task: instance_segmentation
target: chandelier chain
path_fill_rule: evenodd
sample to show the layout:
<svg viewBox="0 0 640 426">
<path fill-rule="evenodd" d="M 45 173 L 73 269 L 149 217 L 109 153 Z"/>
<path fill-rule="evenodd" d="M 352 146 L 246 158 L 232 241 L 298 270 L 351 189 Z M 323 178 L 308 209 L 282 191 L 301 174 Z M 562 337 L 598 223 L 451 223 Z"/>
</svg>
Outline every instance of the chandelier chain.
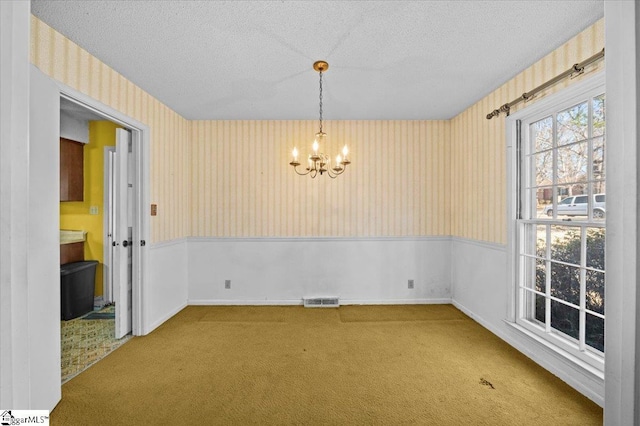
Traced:
<svg viewBox="0 0 640 426">
<path fill-rule="evenodd" d="M 319 71 L 320 78 L 319 81 L 319 132 L 322 133 L 323 115 L 323 89 L 322 78 L 323 72 Z"/>
</svg>

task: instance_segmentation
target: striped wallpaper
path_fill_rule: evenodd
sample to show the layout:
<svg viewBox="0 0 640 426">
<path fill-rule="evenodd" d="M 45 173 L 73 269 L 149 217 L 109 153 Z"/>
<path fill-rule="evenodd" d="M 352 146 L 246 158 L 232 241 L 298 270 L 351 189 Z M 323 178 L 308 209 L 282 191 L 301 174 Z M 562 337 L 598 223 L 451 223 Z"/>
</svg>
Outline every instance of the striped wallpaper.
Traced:
<svg viewBox="0 0 640 426">
<path fill-rule="evenodd" d="M 205 237 L 281 237 L 312 236 L 361 237 L 450 235 L 501 244 L 506 243 L 506 172 L 504 115 L 487 121 L 487 113 L 597 52 L 604 46 L 604 20 L 599 21 L 453 119 L 444 121 L 328 121 L 325 126 L 330 140 L 337 144 L 327 151 L 337 153 L 342 140 L 349 145 L 353 162 L 345 174 L 335 181 L 321 176 L 314 180 L 297 176 L 289 165 L 291 150 L 295 144 L 304 156 L 309 151 L 317 121 L 190 121 L 186 120 L 46 24 L 32 16 L 31 59 L 47 75 L 149 126 L 151 130 L 151 203 L 158 203 L 158 215 L 151 220 L 152 241 L 157 242 L 190 236 Z M 560 83 L 546 92 L 554 92 L 580 78 Z"/>
<path fill-rule="evenodd" d="M 151 183 L 151 203 L 158 203 L 158 215 L 151 218 L 151 241 L 157 242 L 188 236 L 189 174 L 189 122 L 80 47 L 32 15 L 31 20 L 31 62 L 47 75 L 149 126 L 151 135 L 151 159 L 150 163 Z"/>
<path fill-rule="evenodd" d="M 362 237 L 449 235 L 449 169 L 450 121 L 326 121 L 324 128 L 332 145 L 326 152 L 335 158 L 344 143 L 349 146 L 352 163 L 343 175 L 334 180 L 324 176 L 313 179 L 296 175 L 290 164 L 292 147 L 297 146 L 303 159 L 308 154 L 318 123 L 314 120 L 304 121 L 192 121 L 191 232 L 192 236 L 241 237 L 309 237 L 313 236 Z"/>
<path fill-rule="evenodd" d="M 505 120 L 504 114 L 487 121 L 486 114 L 568 69 L 574 64 L 580 62 L 598 52 L 604 47 L 604 20 L 603 18 L 554 51 L 451 120 L 451 202 L 451 235 L 460 237 L 502 244 L 506 244 L 507 227 L 506 210 L 506 158 Z M 604 68 L 604 60 L 588 68 L 582 77 L 567 79 L 539 94 L 529 104 L 561 89 Z M 511 110 L 514 112 L 529 105 L 522 103 Z"/>
</svg>

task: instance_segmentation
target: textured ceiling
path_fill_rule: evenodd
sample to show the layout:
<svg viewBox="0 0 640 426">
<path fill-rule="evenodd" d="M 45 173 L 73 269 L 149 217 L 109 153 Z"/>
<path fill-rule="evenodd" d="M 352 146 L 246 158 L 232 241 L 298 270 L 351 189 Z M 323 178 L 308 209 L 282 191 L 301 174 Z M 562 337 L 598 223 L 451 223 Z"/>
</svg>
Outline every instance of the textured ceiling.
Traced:
<svg viewBox="0 0 640 426">
<path fill-rule="evenodd" d="M 53 1 L 32 0 L 32 13 L 186 118 L 191 119 L 316 119 L 318 115 L 318 75 L 312 68 L 313 61 L 327 60 L 331 67 L 324 76 L 324 118 L 329 119 L 448 119 L 462 111 L 603 16 L 603 0 L 590 1 L 284 1 Z"/>
</svg>

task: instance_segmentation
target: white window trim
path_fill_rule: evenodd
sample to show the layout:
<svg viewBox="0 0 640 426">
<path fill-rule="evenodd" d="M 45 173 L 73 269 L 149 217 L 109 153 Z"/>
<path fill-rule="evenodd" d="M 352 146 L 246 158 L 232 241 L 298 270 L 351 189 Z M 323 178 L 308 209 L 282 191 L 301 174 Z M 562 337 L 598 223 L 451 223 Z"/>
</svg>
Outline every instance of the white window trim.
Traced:
<svg viewBox="0 0 640 426">
<path fill-rule="evenodd" d="M 508 255 L 507 270 L 507 276 L 509 281 L 508 292 L 509 303 L 506 320 L 516 326 L 515 328 L 521 331 L 530 338 L 535 341 L 543 340 L 558 347 L 559 351 L 568 361 L 578 364 L 585 362 L 600 371 L 604 371 L 604 357 L 590 351 L 581 352 L 567 340 L 554 335 L 554 333 L 541 333 L 535 325 L 517 322 L 517 307 L 519 303 L 518 250 L 518 237 L 516 216 L 518 199 L 517 195 L 517 180 L 512 177 L 515 177 L 517 157 L 516 147 L 517 129 L 516 124 L 518 120 L 524 121 L 554 108 L 559 103 L 567 104 L 580 102 L 584 98 L 584 94 L 600 88 L 605 92 L 605 72 L 599 72 L 554 94 L 550 95 L 511 115 L 506 120 L 506 150 L 507 168 L 506 172 L 507 218 L 507 251 Z"/>
</svg>

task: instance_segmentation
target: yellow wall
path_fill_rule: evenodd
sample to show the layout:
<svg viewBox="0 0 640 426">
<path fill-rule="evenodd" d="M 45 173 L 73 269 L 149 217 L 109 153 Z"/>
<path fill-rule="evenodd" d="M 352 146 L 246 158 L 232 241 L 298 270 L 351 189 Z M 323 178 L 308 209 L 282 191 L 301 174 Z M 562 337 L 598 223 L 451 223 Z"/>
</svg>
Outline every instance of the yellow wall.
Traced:
<svg viewBox="0 0 640 426">
<path fill-rule="evenodd" d="M 485 119 L 488 113 L 568 69 L 574 64 L 580 62 L 598 52 L 604 48 L 604 18 L 591 26 L 466 110 L 451 121 L 451 203 L 451 232 L 454 236 L 502 244 L 506 243 L 507 228 L 506 209 L 506 157 L 505 119 L 504 114 L 490 120 Z M 604 68 L 604 60 L 595 65 L 591 66 L 583 76 L 573 79 L 567 79 L 540 94 L 532 102 L 519 104 L 512 112 L 519 110 L 543 98 Z"/>
<path fill-rule="evenodd" d="M 60 229 L 82 230 L 87 231 L 87 239 L 84 245 L 84 252 L 85 260 L 96 260 L 100 262 L 96 271 L 95 296 L 103 295 L 103 267 L 104 257 L 103 253 L 104 235 L 104 147 L 109 146 L 115 146 L 115 129 L 120 127 L 108 121 L 90 121 L 89 126 L 89 143 L 83 147 L 84 171 L 84 196 L 82 202 L 60 202 Z M 90 206 L 98 206 L 98 215 L 89 214 Z"/>
<path fill-rule="evenodd" d="M 112 108 L 149 126 L 151 137 L 150 179 L 151 183 L 150 193 L 151 203 L 158 203 L 158 215 L 151 218 L 151 242 L 157 242 L 171 240 L 188 236 L 189 189 L 189 122 L 80 47 L 32 15 L 31 20 L 31 62 L 47 75 Z"/>
<path fill-rule="evenodd" d="M 449 169 L 450 121 L 326 121 L 324 128 L 333 147 L 324 152 L 338 154 L 344 142 L 349 146 L 352 163 L 343 175 L 334 180 L 324 176 L 313 179 L 296 175 L 289 163 L 292 149 L 296 144 L 303 158 L 308 154 L 317 126 L 316 120 L 293 121 L 192 121 L 191 223 L 193 236 L 238 237 L 296 237 L 327 236 L 348 237 L 421 236 L 450 234 Z"/>
</svg>

